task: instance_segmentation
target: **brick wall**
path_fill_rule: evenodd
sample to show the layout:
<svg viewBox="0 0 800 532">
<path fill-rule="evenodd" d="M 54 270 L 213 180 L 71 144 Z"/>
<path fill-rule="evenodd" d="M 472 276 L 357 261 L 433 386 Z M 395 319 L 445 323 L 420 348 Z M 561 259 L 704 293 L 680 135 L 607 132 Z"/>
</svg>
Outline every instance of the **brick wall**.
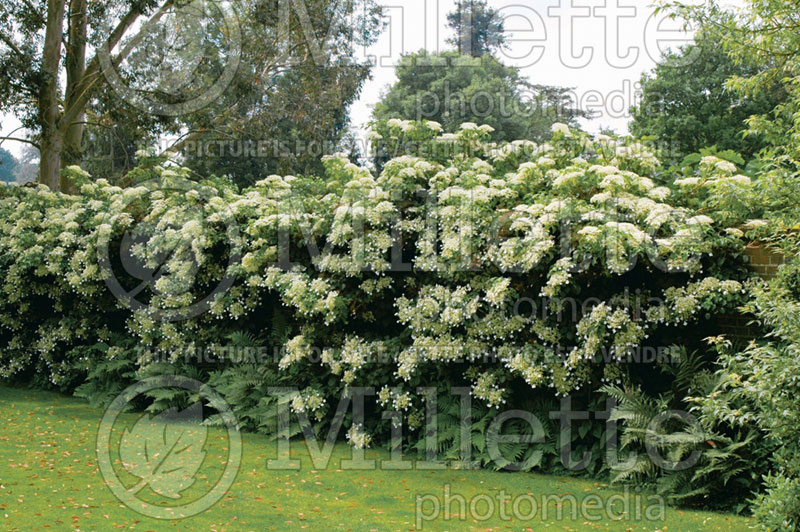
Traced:
<svg viewBox="0 0 800 532">
<path fill-rule="evenodd" d="M 724 335 L 733 341 L 746 342 L 763 337 L 763 330 L 754 322 L 755 316 L 742 313 L 737 310 L 729 313 L 719 315 L 716 319 L 716 326 L 720 334 Z"/>
<path fill-rule="evenodd" d="M 752 242 L 745 248 L 745 254 L 749 260 L 751 269 L 758 275 L 763 278 L 768 280 L 776 276 L 779 265 L 785 264 L 785 257 L 779 252 L 768 247 L 764 244 L 756 242 Z"/>
<path fill-rule="evenodd" d="M 732 340 L 745 342 L 763 337 L 763 332 L 757 324 L 753 323 L 754 316 L 741 313 L 737 310 L 731 313 L 724 314 L 717 317 L 716 324 L 720 332 Z M 775 277 L 780 266 L 785 263 L 785 257 L 779 252 L 760 242 L 752 242 L 746 247 L 745 252 L 751 270 L 763 279 L 768 280 Z"/>
</svg>

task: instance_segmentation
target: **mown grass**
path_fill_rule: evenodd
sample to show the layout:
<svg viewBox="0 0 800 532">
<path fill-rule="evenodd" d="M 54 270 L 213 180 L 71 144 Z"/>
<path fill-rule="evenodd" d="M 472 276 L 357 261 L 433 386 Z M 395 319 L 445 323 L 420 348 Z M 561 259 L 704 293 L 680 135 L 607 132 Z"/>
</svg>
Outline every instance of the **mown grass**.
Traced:
<svg viewBox="0 0 800 532">
<path fill-rule="evenodd" d="M 95 448 L 97 432 L 103 413 L 81 401 L 51 393 L 0 387 L 0 514 L 0 529 L 9 531 L 64 530 L 96 531 L 123 530 L 159 531 L 163 530 L 212 531 L 316 530 L 387 531 L 427 530 L 602 531 L 694 532 L 711 531 L 745 531 L 756 527 L 750 518 L 667 508 L 663 519 L 636 519 L 637 508 L 634 504 L 626 515 L 589 520 L 579 514 L 575 519 L 564 495 L 573 495 L 578 501 L 595 494 L 606 501 L 624 492 L 587 480 L 519 473 L 447 470 L 435 471 L 343 470 L 339 461 L 350 457 L 349 446 L 337 445 L 329 466 L 323 470 L 314 470 L 304 444 L 294 442 L 291 457 L 302 461 L 300 471 L 268 470 L 266 461 L 277 457 L 276 445 L 260 435 L 244 434 L 242 465 L 230 492 L 213 507 L 193 517 L 169 521 L 147 518 L 120 503 L 111 493 L 100 475 Z M 545 496 L 551 496 L 546 520 L 541 510 L 531 519 L 514 519 L 510 501 L 501 515 L 498 504 L 489 520 L 476 519 L 487 512 L 488 504 L 482 494 L 496 500 L 502 489 L 510 500 L 526 495 L 540 501 Z M 214 481 L 222 466 L 213 462 L 226 456 L 227 435 L 213 428 L 206 444 L 206 462 L 193 489 L 199 497 Z M 442 502 L 445 489 L 476 503 L 475 511 L 462 512 L 457 501 L 451 504 L 449 518 L 430 522 L 417 520 L 416 510 L 420 501 L 427 517 L 433 509 L 433 497 Z M 388 461 L 388 452 L 369 450 L 366 457 Z M 139 416 L 123 414 L 123 422 L 132 425 Z M 530 505 L 520 503 L 518 514 L 530 514 Z M 155 494 L 142 492 L 142 499 L 156 500 Z M 653 510 L 645 494 L 638 501 Z"/>
</svg>

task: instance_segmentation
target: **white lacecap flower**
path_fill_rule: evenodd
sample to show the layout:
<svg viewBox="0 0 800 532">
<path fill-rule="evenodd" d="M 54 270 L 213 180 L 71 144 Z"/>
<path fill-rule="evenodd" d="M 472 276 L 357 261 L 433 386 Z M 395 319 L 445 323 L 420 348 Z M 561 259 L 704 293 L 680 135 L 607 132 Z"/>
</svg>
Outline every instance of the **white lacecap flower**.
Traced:
<svg viewBox="0 0 800 532">
<path fill-rule="evenodd" d="M 748 186 L 752 184 L 752 180 L 748 176 L 740 175 L 735 175 L 726 179 L 726 181 L 733 183 L 740 186 Z"/>
<path fill-rule="evenodd" d="M 79 166 L 75 165 L 66 168 L 67 171 L 78 174 L 84 177 L 89 177 L 89 174 Z"/>
<path fill-rule="evenodd" d="M 602 230 L 595 226 L 587 226 L 578 231 L 578 235 L 585 236 L 591 239 L 601 234 Z"/>
<path fill-rule="evenodd" d="M 728 161 L 721 160 L 715 163 L 715 167 L 719 170 L 726 173 L 734 173 L 737 169 L 735 164 Z"/>
<path fill-rule="evenodd" d="M 648 194 L 650 197 L 656 200 L 661 201 L 665 200 L 671 193 L 670 189 L 666 187 L 656 187 L 649 191 Z"/>
<path fill-rule="evenodd" d="M 750 219 L 742 226 L 747 229 L 755 229 L 767 226 L 768 222 L 766 220 L 754 219 Z"/>
<path fill-rule="evenodd" d="M 551 131 L 554 133 L 558 133 L 568 137 L 571 136 L 571 132 L 569 126 L 565 124 L 561 123 L 555 123 L 551 125 Z"/>
<path fill-rule="evenodd" d="M 361 449 L 368 448 L 372 442 L 372 438 L 364 431 L 362 425 L 353 425 L 346 434 L 346 437 L 351 446 L 357 449 Z"/>
<path fill-rule="evenodd" d="M 623 187 L 625 186 L 625 179 L 623 175 L 617 174 L 610 174 L 605 177 L 599 184 L 600 188 Z"/>
<path fill-rule="evenodd" d="M 686 222 L 690 225 L 708 225 L 713 224 L 714 220 L 710 217 L 705 215 L 700 215 L 689 218 Z"/>
</svg>

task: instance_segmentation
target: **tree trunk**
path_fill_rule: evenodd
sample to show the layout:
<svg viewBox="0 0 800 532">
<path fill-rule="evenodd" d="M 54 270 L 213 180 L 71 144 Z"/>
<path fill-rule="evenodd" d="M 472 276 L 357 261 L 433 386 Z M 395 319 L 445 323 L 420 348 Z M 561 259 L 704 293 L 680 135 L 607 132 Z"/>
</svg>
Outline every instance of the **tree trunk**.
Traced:
<svg viewBox="0 0 800 532">
<path fill-rule="evenodd" d="M 75 164 L 80 162 L 85 125 L 85 110 L 95 90 L 104 83 L 98 54 L 87 65 L 86 54 L 88 0 L 70 0 L 70 20 L 66 62 L 67 78 L 67 88 L 63 113 L 60 109 L 59 75 L 62 56 L 62 41 L 65 23 L 66 0 L 47 0 L 47 17 L 41 70 L 43 77 L 38 102 L 41 137 L 40 147 L 41 159 L 39 181 L 55 190 L 60 190 L 60 172 L 62 164 Z M 108 49 L 113 49 L 142 14 L 140 2 L 135 2 L 111 32 L 107 41 Z M 159 11 L 155 16 L 157 21 L 177 0 L 165 0 Z M 130 50 L 114 58 L 114 64 L 119 64 Z"/>
<path fill-rule="evenodd" d="M 77 101 L 85 72 L 86 68 L 87 14 L 88 0 L 70 0 L 70 9 L 69 35 L 66 53 L 66 65 L 67 83 L 65 109 L 71 108 Z M 85 127 L 85 113 L 81 112 L 71 124 L 62 125 L 67 128 L 64 139 L 64 155 L 62 159 L 64 165 L 77 164 L 82 160 L 82 143 Z"/>
<path fill-rule="evenodd" d="M 47 137 L 43 136 L 40 147 L 40 171 L 39 182 L 48 186 L 52 190 L 57 191 L 61 190 L 60 176 L 61 164 L 61 157 L 64 149 L 63 138 L 59 132 L 55 132 Z"/>
<path fill-rule="evenodd" d="M 39 182 L 48 186 L 53 190 L 60 190 L 60 161 L 63 149 L 63 136 L 59 129 L 60 110 L 59 105 L 59 85 L 58 80 L 61 55 L 61 45 L 64 26 L 65 0 L 48 0 L 47 4 L 48 8 L 42 63 L 43 80 L 39 97 L 39 108 L 42 140 L 40 144 L 41 158 Z"/>
</svg>

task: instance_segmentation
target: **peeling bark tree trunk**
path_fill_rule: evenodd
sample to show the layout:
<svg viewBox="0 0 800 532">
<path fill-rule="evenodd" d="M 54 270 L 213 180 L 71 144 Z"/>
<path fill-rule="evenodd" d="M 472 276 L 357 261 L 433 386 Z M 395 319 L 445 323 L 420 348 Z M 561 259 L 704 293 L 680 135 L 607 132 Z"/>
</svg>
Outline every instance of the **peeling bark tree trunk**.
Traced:
<svg viewBox="0 0 800 532">
<path fill-rule="evenodd" d="M 57 131 L 48 135 L 44 135 L 40 144 L 40 171 L 39 182 L 48 186 L 51 190 L 58 191 L 61 189 L 60 183 L 61 155 L 63 151 L 63 138 Z"/>
<path fill-rule="evenodd" d="M 39 181 L 54 190 L 60 190 L 60 183 L 61 153 L 63 149 L 63 135 L 59 130 L 60 111 L 59 106 L 59 85 L 58 81 L 61 56 L 61 44 L 64 26 L 65 0 L 48 0 L 47 4 L 48 8 L 42 63 L 42 72 L 44 77 L 39 97 L 39 107 L 42 139 L 40 145 L 41 156 Z"/>
<path fill-rule="evenodd" d="M 62 42 L 65 25 L 65 15 L 67 0 L 47 0 L 47 14 L 44 46 L 41 69 L 43 76 L 38 98 L 39 122 L 41 129 L 39 182 L 47 185 L 53 190 L 60 190 L 60 173 L 62 166 L 80 163 L 83 151 L 82 146 L 85 129 L 86 107 L 95 91 L 104 84 L 99 58 L 96 54 L 87 65 L 86 48 L 88 25 L 88 0 L 69 0 L 69 23 L 65 62 L 67 83 L 63 96 L 64 109 L 59 108 L 62 96 L 58 83 L 62 57 Z M 142 14 L 140 2 L 132 2 L 131 7 L 109 34 L 107 42 L 109 49 L 113 49 Z M 160 17 L 174 4 L 175 0 L 166 0 L 155 17 Z M 121 54 L 112 61 L 116 66 L 124 59 L 125 54 Z"/>
<path fill-rule="evenodd" d="M 70 5 L 69 37 L 68 41 L 66 61 L 67 87 L 65 108 L 68 109 L 75 105 L 78 99 L 86 68 L 87 12 L 88 0 L 71 0 Z M 64 166 L 81 163 L 83 148 L 82 144 L 85 127 L 86 112 L 81 112 L 73 123 L 67 125 L 64 141 L 64 155 L 61 160 Z"/>
</svg>

